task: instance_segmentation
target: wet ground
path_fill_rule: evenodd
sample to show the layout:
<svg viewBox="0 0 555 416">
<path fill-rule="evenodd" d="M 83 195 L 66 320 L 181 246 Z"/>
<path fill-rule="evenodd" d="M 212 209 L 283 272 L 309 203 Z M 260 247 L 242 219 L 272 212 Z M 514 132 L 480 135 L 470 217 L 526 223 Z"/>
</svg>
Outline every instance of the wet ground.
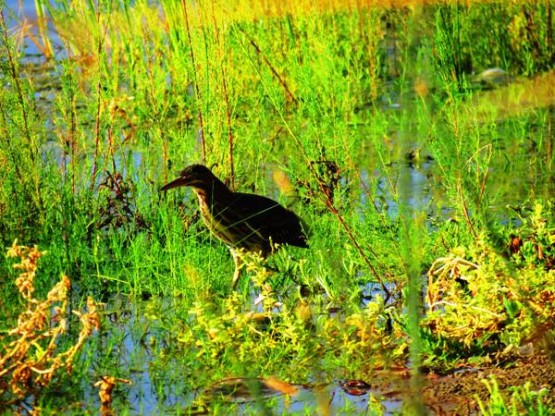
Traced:
<svg viewBox="0 0 555 416">
<path fill-rule="evenodd" d="M 487 386 L 482 380 L 494 376 L 500 391 L 508 393 L 511 386 L 522 386 L 526 383 L 530 382 L 530 391 L 538 391 L 545 388 L 549 391 L 544 398 L 544 403 L 554 406 L 555 400 L 555 362 L 546 355 L 517 356 L 506 357 L 506 362 L 501 366 L 494 365 L 471 369 L 440 377 L 428 376 L 428 384 L 424 389 L 424 401 L 435 414 L 448 414 L 467 415 L 478 414 L 477 397 L 486 403 L 490 396 Z"/>
<path fill-rule="evenodd" d="M 479 401 L 487 405 L 491 397 L 491 380 L 495 380 L 506 404 L 511 405 L 511 397 L 515 387 L 522 387 L 529 382 L 529 391 L 536 392 L 547 390 L 540 396 L 544 404 L 552 407 L 555 403 L 555 362 L 545 354 L 519 355 L 509 353 L 502 356 L 496 364 L 492 363 L 476 367 L 469 367 L 444 376 L 430 373 L 422 377 L 419 388 L 412 387 L 410 372 L 407 368 L 388 369 L 373 371 L 368 376 L 367 380 L 347 380 L 339 381 L 334 385 L 300 385 L 290 384 L 273 378 L 263 379 L 249 379 L 233 378 L 220 381 L 202 394 L 206 397 L 211 396 L 218 402 L 243 403 L 246 410 L 254 403 L 281 395 L 283 400 L 279 408 L 289 414 L 296 414 L 307 409 L 306 404 L 312 402 L 312 409 L 317 409 L 324 414 L 356 414 L 357 410 L 363 414 L 376 414 L 397 415 L 411 413 L 421 405 L 421 414 L 438 415 L 475 415 L 482 414 L 479 405 Z M 210 414 L 210 399 L 205 407 L 194 406 L 187 409 L 192 414 Z M 488 379 L 489 385 L 483 381 Z M 524 414 L 530 414 L 521 409 Z"/>
</svg>

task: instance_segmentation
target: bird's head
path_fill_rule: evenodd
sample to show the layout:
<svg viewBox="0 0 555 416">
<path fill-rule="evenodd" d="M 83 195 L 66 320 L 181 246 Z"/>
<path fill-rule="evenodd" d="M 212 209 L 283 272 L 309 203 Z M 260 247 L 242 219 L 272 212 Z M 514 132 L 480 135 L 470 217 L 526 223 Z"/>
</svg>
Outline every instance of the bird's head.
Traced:
<svg viewBox="0 0 555 416">
<path fill-rule="evenodd" d="M 187 167 L 180 172 L 180 176 L 178 178 L 162 187 L 161 190 L 164 191 L 177 187 L 184 186 L 189 186 L 197 188 L 206 189 L 212 184 L 218 180 L 210 170 L 206 166 L 195 164 Z"/>
</svg>

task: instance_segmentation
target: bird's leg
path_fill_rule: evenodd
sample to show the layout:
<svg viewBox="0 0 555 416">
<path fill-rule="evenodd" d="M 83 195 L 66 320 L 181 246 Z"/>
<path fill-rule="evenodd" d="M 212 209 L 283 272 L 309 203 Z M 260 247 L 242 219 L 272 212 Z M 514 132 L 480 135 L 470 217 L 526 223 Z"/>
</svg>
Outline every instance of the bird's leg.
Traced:
<svg viewBox="0 0 555 416">
<path fill-rule="evenodd" d="M 232 286 L 233 290 L 235 290 L 237 286 L 240 276 L 242 266 L 242 262 L 240 253 L 234 249 L 230 249 L 231 252 L 234 260 L 235 265 L 235 269 L 232 282 Z"/>
</svg>

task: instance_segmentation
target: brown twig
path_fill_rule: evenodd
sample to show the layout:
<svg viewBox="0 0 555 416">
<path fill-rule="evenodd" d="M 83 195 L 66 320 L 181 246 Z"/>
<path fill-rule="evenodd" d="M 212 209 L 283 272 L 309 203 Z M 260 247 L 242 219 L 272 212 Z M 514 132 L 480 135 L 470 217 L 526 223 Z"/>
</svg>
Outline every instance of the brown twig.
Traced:
<svg viewBox="0 0 555 416">
<path fill-rule="evenodd" d="M 226 109 L 226 118 L 228 133 L 229 162 L 230 168 L 230 187 L 233 191 L 235 189 L 234 182 L 234 160 L 233 156 L 234 146 L 234 139 L 231 121 L 231 114 L 229 100 L 229 96 L 227 88 L 226 71 L 225 72 L 224 58 L 225 52 L 223 49 L 225 46 L 222 40 L 222 48 L 219 52 L 219 60 L 221 65 L 222 85 L 223 92 Z M 216 44 L 220 45 L 220 34 L 215 15 L 214 4 L 212 2 L 212 16 L 216 39 Z"/>
<path fill-rule="evenodd" d="M 187 0 L 182 0 L 182 4 L 183 8 L 190 51 L 191 62 L 193 67 L 194 80 L 193 90 L 194 88 L 195 95 L 199 109 L 198 110 L 198 116 L 199 122 L 201 143 L 202 149 L 202 159 L 203 163 L 206 163 L 206 145 L 204 131 L 204 126 L 202 112 L 200 108 L 201 102 L 201 97 L 200 90 L 198 87 L 198 83 L 196 67 L 196 62 L 194 53 L 188 14 L 187 7 Z"/>
<path fill-rule="evenodd" d="M 341 214 L 339 213 L 327 191 L 323 183 L 318 179 L 318 183 L 320 188 L 326 196 L 326 205 L 330 211 L 335 216 L 342 226 L 347 235 L 376 279 L 381 286 L 388 299 L 391 295 L 377 271 L 370 261 L 368 257 L 364 252 L 362 248 L 357 241 L 352 231 L 346 222 Z M 369 246 L 369 249 L 375 257 L 376 255 Z"/>
<path fill-rule="evenodd" d="M 24 132 L 29 144 L 31 144 L 31 135 L 28 118 L 27 110 L 25 106 L 25 101 L 23 96 L 23 92 L 19 77 L 17 71 L 16 64 L 12 55 L 7 34 L 7 29 L 4 16 L 3 9 L 0 9 L 0 16 L 2 24 L 2 33 L 8 59 L 9 67 L 12 79 L 14 82 L 18 96 L 19 101 L 18 102 L 21 108 L 24 127 Z"/>
<path fill-rule="evenodd" d="M 547 47 L 547 50 L 551 50 L 551 47 L 553 39 L 552 18 L 552 6 L 550 2 L 547 3 L 546 25 L 547 29 L 545 43 Z M 552 53 L 552 59 L 553 57 L 553 51 Z"/>
<path fill-rule="evenodd" d="M 468 205 L 463 193 L 462 186 L 459 179 L 457 186 L 458 190 L 458 192 L 461 197 L 463 208 L 463 215 L 471 233 L 476 240 L 478 237 L 471 220 L 469 213 Z"/>
<path fill-rule="evenodd" d="M 305 150 L 297 136 L 293 133 L 287 125 L 288 130 L 295 141 L 300 151 L 307 163 L 308 168 L 313 176 L 317 181 L 322 194 L 326 197 L 326 206 L 339 222 L 350 240 L 373 275 L 385 294 L 387 299 L 391 298 L 391 293 L 385 284 L 383 280 L 356 239 L 351 229 L 343 217 L 336 208 L 329 190 L 323 182 L 315 169 L 314 165 L 310 163 L 310 159 L 306 153 Z M 370 249 L 374 256 L 377 255 Z"/>
<path fill-rule="evenodd" d="M 526 27 L 527 33 L 527 39 L 532 46 L 536 53 L 538 59 L 541 55 L 541 47 L 538 39 L 536 34 L 537 30 L 535 24 L 533 12 L 528 11 L 524 4 L 522 7 L 523 14 L 527 23 Z"/>
<path fill-rule="evenodd" d="M 75 168 L 76 150 L 75 135 L 77 126 L 76 117 L 76 100 L 73 81 L 74 81 L 72 71 L 70 71 L 69 82 L 70 82 L 69 91 L 70 95 L 69 99 L 70 111 L 70 122 L 69 141 L 71 160 L 71 184 L 72 194 L 75 195 Z"/>
<path fill-rule="evenodd" d="M 268 59 L 262 52 L 260 48 L 252 38 L 247 35 L 245 31 L 241 28 L 237 27 L 240 32 L 246 37 L 249 42 L 253 47 L 258 55 L 262 58 L 264 62 L 268 67 L 274 76 L 278 81 L 294 104 L 297 105 L 297 100 L 289 88 L 286 82 L 282 76 L 278 72 Z"/>
<path fill-rule="evenodd" d="M 488 178 L 489 176 L 489 169 L 486 168 L 481 181 L 479 194 L 478 205 L 481 206 L 485 192 Z M 489 162 L 491 161 L 492 153 L 492 148 L 491 144 L 488 145 L 483 148 L 485 148 L 489 150 L 488 165 L 489 167 Z"/>
<path fill-rule="evenodd" d="M 33 166 L 36 166 L 38 157 L 37 150 L 33 145 L 31 131 L 29 125 L 29 118 L 23 94 L 23 90 L 19 76 L 17 72 L 17 67 L 9 43 L 7 28 L 2 7 L 0 9 L 0 17 L 2 29 L 2 39 L 5 46 L 8 59 L 10 74 L 15 85 L 18 96 L 18 102 L 21 108 L 24 128 L 24 133 L 26 137 L 29 150 L 29 156 Z M 37 209 L 41 209 L 42 205 L 42 198 L 40 189 L 40 178 L 37 170 L 33 176 Z"/>
<path fill-rule="evenodd" d="M 93 157 L 93 161 L 91 177 L 90 192 L 92 193 L 94 189 L 96 179 L 99 148 L 100 142 L 101 114 L 101 94 L 102 88 L 101 77 L 99 76 L 96 89 L 97 95 L 97 108 L 95 126 L 95 145 Z M 102 50 L 103 41 L 102 36 L 99 36 L 97 48 L 97 64 L 100 68 L 100 58 Z M 100 30 L 100 11 L 98 7 L 96 15 L 97 19 L 97 23 Z"/>
</svg>

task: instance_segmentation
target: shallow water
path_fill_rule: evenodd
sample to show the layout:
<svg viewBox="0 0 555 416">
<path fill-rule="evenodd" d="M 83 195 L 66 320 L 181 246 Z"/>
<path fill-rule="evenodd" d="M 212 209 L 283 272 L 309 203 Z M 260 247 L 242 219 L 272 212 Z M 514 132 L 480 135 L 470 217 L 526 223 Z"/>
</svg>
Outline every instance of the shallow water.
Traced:
<svg viewBox="0 0 555 416">
<path fill-rule="evenodd" d="M 110 321 L 102 334 L 98 334 L 92 344 L 97 348 L 89 374 L 112 373 L 114 368 L 130 376 L 131 386 L 123 385 L 119 386 L 114 409 L 126 409 L 132 414 L 161 414 L 186 412 L 204 392 L 193 389 L 193 384 L 171 345 L 175 338 L 155 315 L 162 313 L 173 319 L 186 319 L 173 316 L 179 312 L 179 306 L 174 298 L 158 299 L 155 311 L 149 310 L 149 303 L 114 295 L 108 298 L 105 309 L 110 312 Z M 358 197 L 361 218 L 374 203 L 377 210 L 383 211 L 391 218 L 398 218 L 402 205 L 418 212 L 425 212 L 433 228 L 432 221 L 451 219 L 454 209 L 447 205 L 441 190 L 442 176 L 438 162 L 429 157 L 430 138 L 415 126 L 410 131 L 402 130 L 392 122 L 385 153 L 389 158 L 385 164 L 379 163 L 378 151 L 369 143 L 362 158 L 354 163 L 359 168 L 360 182 L 352 193 Z M 529 136 L 530 146 L 513 145 L 510 137 L 503 143 L 492 143 L 497 149 L 489 167 L 487 184 L 495 195 L 487 209 L 493 217 L 510 224 L 518 222 L 518 216 L 507 206 L 520 204 L 534 197 L 542 197 L 549 200 L 555 192 L 555 176 L 536 145 L 540 141 L 555 141 L 553 128 L 544 130 L 526 132 Z M 372 387 L 367 393 L 357 396 L 347 394 L 340 385 L 343 380 L 322 381 L 324 393 L 314 392 L 323 375 L 317 374 L 311 375 L 312 385 L 298 387 L 299 393 L 290 399 L 284 394 L 273 394 L 268 399 L 277 414 L 305 414 L 322 407 L 322 395 L 334 414 L 353 414 L 370 413 L 370 400 L 378 400 L 385 415 L 400 413 L 410 394 L 406 375 L 390 374 L 392 381 L 381 379 L 383 375 L 376 371 L 368 374 L 366 380 Z M 42 111 L 48 114 L 52 112 L 53 101 L 60 88 L 57 81 L 58 69 L 55 64 L 46 64 L 41 60 L 39 50 L 32 42 L 26 41 L 25 73 L 41 86 L 36 98 Z M 124 151 L 114 158 L 116 171 L 137 183 L 143 172 L 156 171 L 157 166 L 149 166 L 151 156 L 148 149 L 133 148 Z M 413 92 L 403 95 L 404 87 L 391 81 L 380 100 L 379 110 L 395 118 L 412 111 Z M 42 150 L 45 158 L 56 161 L 57 165 L 69 165 L 71 161 L 58 142 L 53 139 L 46 142 Z M 82 380 L 83 408 L 93 412 L 100 407 L 96 389 L 90 380 Z M 234 397 L 228 401 L 234 405 L 239 413 L 255 414 L 261 404 L 248 402 L 238 405 Z M 267 194 L 275 199 L 279 194 L 278 186 L 270 181 L 273 165 L 268 163 L 263 172 L 268 179 Z M 374 298 L 382 291 L 378 284 L 369 284 L 364 291 L 366 296 Z M 351 129 L 364 142 L 369 126 L 358 124 Z M 34 17 L 34 5 L 23 1 L 24 11 L 32 21 Z M 499 118 L 499 128 L 512 132 L 510 120 Z M 377 181 L 376 201 L 372 200 L 366 191 Z M 555 110 L 548 111 L 549 126 L 555 121 Z M 420 160 L 412 160 L 411 151 L 420 150 Z M 17 9 L 19 2 L 9 0 L 8 5 Z M 9 24 L 15 26 L 18 19 L 10 19 Z M 477 98 L 486 97 L 485 93 L 477 93 Z M 253 292 L 250 303 L 257 298 Z M 253 306 L 253 310 L 261 311 L 259 306 Z"/>
<path fill-rule="evenodd" d="M 178 307 L 173 298 L 144 301 L 132 300 L 125 296 L 113 296 L 104 309 L 109 312 L 110 322 L 100 339 L 92 342 L 106 343 L 102 350 L 104 355 L 108 344 L 112 350 L 108 353 L 115 358 L 115 368 L 130 369 L 132 385 L 121 387 L 114 408 L 125 407 L 131 414 L 142 415 L 200 411 L 195 402 L 199 397 L 214 397 L 214 403 L 224 409 L 226 405 L 233 406 L 235 414 L 256 414 L 260 410 L 261 400 L 270 406 L 273 414 L 304 414 L 308 411 L 328 406 L 332 414 L 375 414 L 371 409 L 381 408 L 385 415 L 398 414 L 409 391 L 408 370 L 379 371 L 367 377 L 368 388 L 351 395 L 341 385 L 347 380 L 337 379 L 330 383 L 320 380 L 321 375 L 315 373 L 309 385 L 292 385 L 298 390 L 295 395 L 289 396 L 278 390 L 269 390 L 253 396 L 246 392 L 221 396 L 210 391 L 220 389 L 217 381 L 205 391 L 189 391 L 187 376 L 179 370 L 181 363 L 169 357 L 161 368 L 159 356 L 163 341 L 167 336 L 152 318 L 147 318 L 150 302 L 155 301 L 158 313 L 165 313 Z M 83 405 L 83 410 L 93 411 L 100 407 L 96 390 L 89 381 L 82 385 L 84 396 L 89 398 Z M 97 363 L 93 361 L 93 369 L 98 373 Z M 210 406 L 210 400 L 202 401 Z M 231 387 L 224 390 L 234 392 Z"/>
</svg>

